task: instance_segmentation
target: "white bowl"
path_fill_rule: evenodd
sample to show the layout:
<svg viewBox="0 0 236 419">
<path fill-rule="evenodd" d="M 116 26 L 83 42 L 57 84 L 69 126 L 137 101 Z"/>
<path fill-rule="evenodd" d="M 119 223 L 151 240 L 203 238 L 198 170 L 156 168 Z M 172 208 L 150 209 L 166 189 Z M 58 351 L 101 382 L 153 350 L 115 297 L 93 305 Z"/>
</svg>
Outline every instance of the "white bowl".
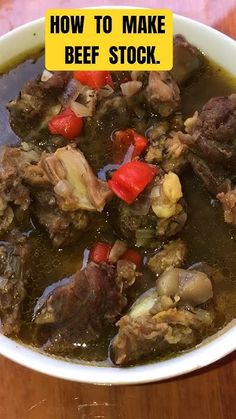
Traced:
<svg viewBox="0 0 236 419">
<path fill-rule="evenodd" d="M 213 363 L 236 349 L 236 321 L 233 321 L 217 334 L 209 338 L 192 350 L 188 352 L 171 359 L 146 365 L 126 368 L 106 367 L 80 364 L 75 362 L 56 359 L 40 353 L 14 341 L 0 334 L 0 354 L 22 365 L 53 376 L 80 382 L 103 384 L 133 384 L 157 381 L 181 375 Z M 219 32 L 200 23 L 175 14 L 174 19 L 174 31 L 183 35 L 216 62 L 236 76 L 235 60 L 236 52 L 236 42 Z M 13 58 L 30 50 L 43 46 L 44 42 L 44 19 L 39 19 L 13 30 L 0 38 L 1 64 L 5 64 Z"/>
</svg>

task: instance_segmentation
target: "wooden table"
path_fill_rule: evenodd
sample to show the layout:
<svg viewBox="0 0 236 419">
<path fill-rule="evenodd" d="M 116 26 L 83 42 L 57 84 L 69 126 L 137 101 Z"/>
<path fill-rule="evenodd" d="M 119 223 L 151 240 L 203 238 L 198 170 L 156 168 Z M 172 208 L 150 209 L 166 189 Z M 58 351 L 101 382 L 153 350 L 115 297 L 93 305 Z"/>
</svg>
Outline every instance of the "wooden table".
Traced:
<svg viewBox="0 0 236 419">
<path fill-rule="evenodd" d="M 180 378 L 150 385 L 112 387 L 85 385 L 51 378 L 24 368 L 13 363 L 4 358 L 0 358 L 0 419 L 101 419 L 218 419 L 236 419 L 236 403 L 235 399 L 236 381 L 236 357 L 235 352 L 212 366 Z M 37 1 L 29 0 L 0 0 L 0 34 L 4 33 L 21 24 L 43 15 L 47 7 L 74 7 L 101 4 L 130 4 L 164 7 L 168 7 L 176 12 L 196 19 L 215 27 L 236 39 L 236 0 L 228 0 L 224 2 L 220 0 L 186 0 L 132 1 L 84 1 L 80 3 L 75 0 L 48 1 L 44 0 Z"/>
</svg>

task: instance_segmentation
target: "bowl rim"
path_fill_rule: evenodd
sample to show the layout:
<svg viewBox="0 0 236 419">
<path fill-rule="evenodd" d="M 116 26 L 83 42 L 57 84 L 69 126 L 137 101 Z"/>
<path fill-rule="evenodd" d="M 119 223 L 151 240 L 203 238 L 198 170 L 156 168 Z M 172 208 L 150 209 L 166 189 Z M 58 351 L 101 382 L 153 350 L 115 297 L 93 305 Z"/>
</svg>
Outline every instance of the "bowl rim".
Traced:
<svg viewBox="0 0 236 419">
<path fill-rule="evenodd" d="M 0 354 L 21 365 L 31 369 L 55 377 L 80 382 L 95 384 L 111 384 L 115 385 L 132 384 L 138 384 L 164 380 L 186 374 L 206 366 L 222 358 L 232 352 L 236 349 L 236 320 L 232 320 L 228 325 L 196 347 L 173 358 L 166 360 L 154 362 L 150 364 L 128 367 L 119 367 L 81 364 L 72 360 L 63 360 L 60 358 L 55 358 L 39 352 L 39 350 L 34 349 L 0 334 Z M 224 41 L 224 40 L 235 49 L 236 42 L 232 39 L 217 30 L 195 20 L 173 13 L 174 21 L 190 25 L 198 30 L 202 29 Z M 18 27 L 0 37 L 0 43 L 7 41 L 15 40 L 15 37 L 25 31 L 37 28 L 42 30 L 45 18 L 42 17 Z M 107 6 L 95 7 L 98 8 L 112 8 L 118 9 L 131 8 L 131 6 Z M 132 6 L 134 9 L 139 7 Z"/>
<path fill-rule="evenodd" d="M 236 332 L 236 321 L 232 320 L 225 328 L 218 332 L 217 337 L 212 336 L 204 341 L 193 349 L 170 359 L 137 366 L 125 367 L 104 366 L 79 364 L 72 361 L 49 356 L 2 335 L 0 335 L 0 354 L 13 361 L 23 366 L 50 376 L 78 382 L 93 384 L 112 385 L 141 384 L 165 380 L 189 373 L 207 366 L 224 357 L 235 350 Z"/>
</svg>

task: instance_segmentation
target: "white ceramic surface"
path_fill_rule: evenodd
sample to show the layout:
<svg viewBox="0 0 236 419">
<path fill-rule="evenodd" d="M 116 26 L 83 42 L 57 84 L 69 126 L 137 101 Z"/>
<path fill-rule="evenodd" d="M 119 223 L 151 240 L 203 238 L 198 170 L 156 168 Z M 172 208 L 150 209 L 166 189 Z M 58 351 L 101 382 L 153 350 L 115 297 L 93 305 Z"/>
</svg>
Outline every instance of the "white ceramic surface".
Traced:
<svg viewBox="0 0 236 419">
<path fill-rule="evenodd" d="M 82 382 L 102 384 L 130 384 L 157 381 L 187 373 L 212 363 L 236 349 L 236 322 L 232 321 L 228 326 L 215 336 L 209 339 L 191 351 L 175 358 L 147 365 L 127 368 L 114 368 L 79 364 L 49 357 L 15 342 L 4 336 L 0 335 L 0 354 L 20 364 L 46 374 L 66 379 Z M 182 33 L 191 42 L 226 69 L 236 76 L 235 58 L 236 54 L 236 42 L 219 32 L 195 21 L 176 15 L 174 15 L 174 33 Z M 16 29 L 0 38 L 0 53 L 1 61 L 0 66 L 22 53 L 43 45 L 44 41 L 44 19 L 39 19 Z"/>
</svg>

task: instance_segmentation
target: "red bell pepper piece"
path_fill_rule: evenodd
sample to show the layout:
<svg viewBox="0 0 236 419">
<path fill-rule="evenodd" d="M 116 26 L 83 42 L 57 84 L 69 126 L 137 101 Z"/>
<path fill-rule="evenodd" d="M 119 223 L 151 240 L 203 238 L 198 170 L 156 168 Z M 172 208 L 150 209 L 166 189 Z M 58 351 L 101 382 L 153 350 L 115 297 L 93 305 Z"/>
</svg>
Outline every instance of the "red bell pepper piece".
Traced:
<svg viewBox="0 0 236 419">
<path fill-rule="evenodd" d="M 118 164 L 122 162 L 130 146 L 133 145 L 134 149 L 131 158 L 132 159 L 139 157 L 146 148 L 148 144 L 148 140 L 143 136 L 138 133 L 133 129 L 128 128 L 128 129 L 117 131 L 114 133 L 113 146 L 113 156 L 114 162 Z"/>
<path fill-rule="evenodd" d="M 127 129 L 123 130 L 120 130 L 115 132 L 113 138 L 112 148 L 113 150 L 113 159 L 115 164 L 119 164 L 123 162 L 125 156 L 129 148 L 133 141 L 133 129 Z"/>
<path fill-rule="evenodd" d="M 139 252 L 133 249 L 129 249 L 121 256 L 121 260 L 122 259 L 128 260 L 132 262 L 136 265 L 137 269 L 141 269 L 142 263 L 142 257 Z"/>
<path fill-rule="evenodd" d="M 95 263 L 105 262 L 107 263 L 109 259 L 109 255 L 113 245 L 106 243 L 102 242 L 98 242 L 92 246 L 89 257 L 90 261 L 97 262 Z M 142 263 L 142 257 L 139 252 L 133 249 L 129 249 L 122 255 L 121 255 L 120 259 L 128 260 L 132 262 L 136 265 L 138 269 L 141 269 Z"/>
<path fill-rule="evenodd" d="M 111 75 L 109 71 L 76 71 L 78 72 L 74 72 L 74 78 L 84 84 L 90 87 L 95 90 L 97 90 L 105 86 L 105 85 L 109 85 L 113 88 L 113 81 Z"/>
<path fill-rule="evenodd" d="M 110 253 L 112 247 L 113 246 L 107 243 L 99 242 L 98 242 L 91 248 L 90 253 L 90 259 L 91 261 L 99 263 L 100 262 L 108 262 L 109 253 Z"/>
<path fill-rule="evenodd" d="M 139 134 L 135 131 L 134 132 L 134 140 L 133 138 L 134 150 L 132 155 L 132 159 L 136 158 L 134 157 L 139 157 L 147 147 L 148 145 L 148 140 L 143 136 Z"/>
<path fill-rule="evenodd" d="M 83 126 L 83 121 L 81 117 L 77 117 L 73 111 L 69 108 L 65 110 L 60 114 L 53 117 L 48 123 L 48 127 L 49 131 L 53 134 L 57 134 L 62 135 L 65 139 L 72 140 L 79 136 Z"/>
<path fill-rule="evenodd" d="M 146 163 L 138 161 L 133 161 L 127 163 L 120 167 L 117 171 L 113 173 L 111 180 L 108 181 L 108 184 L 111 190 L 120 198 L 129 204 L 131 204 L 137 197 L 153 179 L 158 172 L 158 168 L 151 166 Z"/>
</svg>

